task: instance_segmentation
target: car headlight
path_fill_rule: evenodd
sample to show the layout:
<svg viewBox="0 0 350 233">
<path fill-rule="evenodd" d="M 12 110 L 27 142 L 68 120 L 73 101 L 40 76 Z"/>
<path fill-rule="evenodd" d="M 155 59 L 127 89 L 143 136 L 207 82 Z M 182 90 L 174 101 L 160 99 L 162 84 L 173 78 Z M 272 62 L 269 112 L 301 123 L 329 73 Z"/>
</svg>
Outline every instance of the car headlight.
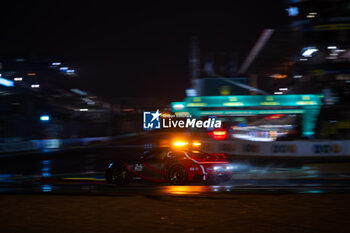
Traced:
<svg viewBox="0 0 350 233">
<path fill-rule="evenodd" d="M 222 172 L 229 171 L 233 169 L 233 166 L 215 166 L 212 168 L 216 171 L 221 171 Z"/>
</svg>

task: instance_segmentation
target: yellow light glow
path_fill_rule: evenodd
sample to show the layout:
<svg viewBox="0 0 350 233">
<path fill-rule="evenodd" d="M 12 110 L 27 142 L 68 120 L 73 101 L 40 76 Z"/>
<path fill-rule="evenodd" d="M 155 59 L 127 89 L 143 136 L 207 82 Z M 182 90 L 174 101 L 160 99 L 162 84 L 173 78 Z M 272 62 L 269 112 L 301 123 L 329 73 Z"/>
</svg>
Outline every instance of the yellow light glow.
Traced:
<svg viewBox="0 0 350 233">
<path fill-rule="evenodd" d="M 179 147 L 185 146 L 189 143 L 188 142 L 180 141 L 175 141 L 173 144 L 174 146 Z"/>
<path fill-rule="evenodd" d="M 206 190 L 205 186 L 164 186 L 162 189 L 163 192 L 167 194 L 174 195 L 197 195 L 207 191 Z"/>
<path fill-rule="evenodd" d="M 196 142 L 198 141 L 194 142 L 191 144 L 194 146 L 201 146 L 201 142 Z"/>
<path fill-rule="evenodd" d="M 161 116 L 164 118 L 170 118 L 171 116 L 171 114 L 169 113 L 161 113 Z"/>
<path fill-rule="evenodd" d="M 213 131 L 213 134 L 216 135 L 226 135 L 226 131 Z"/>
</svg>

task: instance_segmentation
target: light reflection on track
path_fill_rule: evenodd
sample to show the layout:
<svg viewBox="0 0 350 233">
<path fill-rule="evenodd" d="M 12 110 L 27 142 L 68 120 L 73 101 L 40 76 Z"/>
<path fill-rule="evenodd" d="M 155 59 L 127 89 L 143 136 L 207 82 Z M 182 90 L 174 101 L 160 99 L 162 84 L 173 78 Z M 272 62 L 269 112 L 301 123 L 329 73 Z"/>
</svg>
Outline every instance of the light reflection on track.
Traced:
<svg viewBox="0 0 350 233">
<path fill-rule="evenodd" d="M 350 192 L 350 179 L 305 179 L 275 180 L 271 179 L 267 180 L 262 179 L 258 180 L 235 180 L 219 185 L 214 185 L 210 186 L 199 183 L 180 186 L 171 185 L 166 183 L 154 183 L 143 181 L 138 181 L 126 186 L 116 186 L 105 182 L 101 175 L 97 176 L 87 174 L 79 176 L 43 177 L 38 177 L 30 179 L 26 178 L 22 179 L 16 178 L 15 181 L 0 182 L 0 193 L 39 193 L 92 195 L 152 195 L 175 196 L 213 196 L 217 194 L 255 193 L 303 193 L 316 194 L 332 192 Z M 13 178 L 7 178 L 9 181 Z"/>
<path fill-rule="evenodd" d="M 144 147 L 119 146 L 111 147 L 79 149 L 42 153 L 11 156 L 0 158 L 0 193 L 53 193 L 57 194 L 64 193 L 88 194 L 135 195 L 152 194 L 163 195 L 186 196 L 213 195 L 217 193 L 235 193 L 246 192 L 250 193 L 263 192 L 282 192 L 286 191 L 308 193 L 321 193 L 327 191 L 349 192 L 350 184 L 350 158 L 324 158 L 320 159 L 284 158 L 231 158 L 230 162 L 235 170 L 231 181 L 215 186 L 207 186 L 202 183 L 191 184 L 184 186 L 173 186 L 166 183 L 158 184 L 139 181 L 123 187 L 118 187 L 105 183 L 103 172 L 110 162 L 116 159 L 125 160 L 132 160 L 143 153 Z"/>
</svg>

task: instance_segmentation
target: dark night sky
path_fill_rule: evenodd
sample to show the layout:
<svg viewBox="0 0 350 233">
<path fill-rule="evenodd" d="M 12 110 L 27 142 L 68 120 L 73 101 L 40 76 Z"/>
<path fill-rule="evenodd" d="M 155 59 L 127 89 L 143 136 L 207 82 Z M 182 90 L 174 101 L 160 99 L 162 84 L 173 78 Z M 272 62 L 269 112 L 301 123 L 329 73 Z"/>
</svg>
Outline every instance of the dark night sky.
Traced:
<svg viewBox="0 0 350 233">
<path fill-rule="evenodd" d="M 209 4 L 199 1 L 181 4 L 177 1 L 145 1 L 141 4 L 133 1 L 107 1 L 82 2 L 83 4 L 61 1 L 34 2 L 30 1 L 23 3 L 14 2 L 6 6 L 2 5 L 0 14 L 1 20 L 0 53 L 6 54 L 52 56 L 73 65 L 78 71 L 82 86 L 98 94 L 108 98 L 123 97 L 160 97 L 172 100 L 178 100 L 184 96 L 184 89 L 188 87 L 188 60 L 189 40 L 192 35 L 200 36 L 202 54 L 208 51 L 232 51 L 237 53 L 239 63 L 243 60 L 264 28 L 273 28 L 286 22 L 283 1 L 276 1 L 246 0 L 244 1 L 213 1 Z"/>
</svg>

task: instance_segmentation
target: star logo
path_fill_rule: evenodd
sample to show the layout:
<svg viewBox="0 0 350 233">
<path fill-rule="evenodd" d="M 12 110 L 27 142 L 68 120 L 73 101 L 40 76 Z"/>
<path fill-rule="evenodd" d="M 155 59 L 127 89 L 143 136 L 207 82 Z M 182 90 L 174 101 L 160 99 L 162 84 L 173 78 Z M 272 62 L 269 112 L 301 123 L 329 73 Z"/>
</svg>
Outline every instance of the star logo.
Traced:
<svg viewBox="0 0 350 233">
<path fill-rule="evenodd" d="M 143 115 L 143 126 L 144 130 L 160 129 L 161 128 L 160 119 L 161 113 L 158 108 L 156 112 L 144 112 Z"/>
<path fill-rule="evenodd" d="M 152 123 L 156 118 L 157 120 L 160 115 L 161 117 L 161 113 L 159 113 L 159 109 L 156 109 L 158 110 L 154 113 L 151 113 L 151 114 L 153 117 L 151 121 Z"/>
</svg>

